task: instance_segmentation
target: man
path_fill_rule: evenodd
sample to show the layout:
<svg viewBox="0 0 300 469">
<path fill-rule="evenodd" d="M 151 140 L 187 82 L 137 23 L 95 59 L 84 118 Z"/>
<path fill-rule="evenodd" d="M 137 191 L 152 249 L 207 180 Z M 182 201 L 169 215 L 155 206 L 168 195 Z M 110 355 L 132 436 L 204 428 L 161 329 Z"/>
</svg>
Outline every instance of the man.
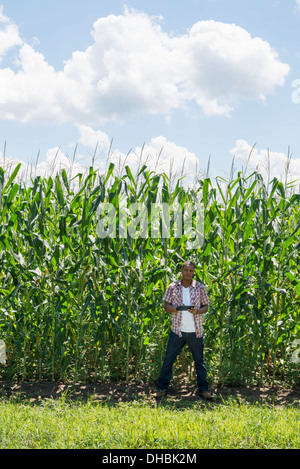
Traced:
<svg viewBox="0 0 300 469">
<path fill-rule="evenodd" d="M 205 399 L 211 399 L 212 397 L 208 390 L 208 383 L 206 379 L 207 373 L 203 358 L 203 327 L 202 315 L 207 312 L 209 302 L 205 286 L 199 282 L 193 280 L 195 269 L 195 264 L 189 261 L 183 264 L 181 272 L 182 276 L 181 280 L 174 282 L 168 286 L 163 298 L 165 311 L 172 314 L 172 326 L 165 356 L 158 381 L 158 387 L 156 397 L 160 397 L 167 392 L 169 382 L 171 381 L 173 364 L 180 353 L 184 345 L 187 344 L 191 350 L 195 364 L 197 376 L 197 383 L 199 395 Z M 181 306 L 190 306 L 187 310 L 177 308 Z"/>
</svg>

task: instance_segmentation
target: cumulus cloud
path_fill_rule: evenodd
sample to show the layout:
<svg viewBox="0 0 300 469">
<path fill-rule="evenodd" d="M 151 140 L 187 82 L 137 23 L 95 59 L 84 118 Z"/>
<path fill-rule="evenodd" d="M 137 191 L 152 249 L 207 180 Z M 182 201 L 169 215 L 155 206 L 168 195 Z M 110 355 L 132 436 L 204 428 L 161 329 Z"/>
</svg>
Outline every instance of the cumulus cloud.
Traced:
<svg viewBox="0 0 300 469">
<path fill-rule="evenodd" d="M 15 72 L 10 68 L 0 69 L 0 82 L 3 87 L 3 93 L 4 97 L 1 107 L 1 118 L 9 120 L 18 120 L 22 122 L 49 122 L 54 121 L 60 124 L 66 120 L 61 116 L 63 103 L 58 102 L 56 90 L 56 74 L 53 68 L 47 64 L 43 55 L 35 51 L 32 46 L 25 43 L 21 47 L 19 52 L 18 63 L 22 70 Z"/>
<path fill-rule="evenodd" d="M 281 63 L 275 50 L 272 49 L 269 43 L 257 37 L 253 38 L 245 29 L 233 24 L 226 24 L 210 20 L 196 23 L 191 29 L 188 35 L 182 38 L 182 49 L 187 60 L 189 71 L 185 78 L 185 94 L 188 99 L 195 99 L 207 114 L 227 114 L 232 110 L 232 106 L 238 98 L 248 98 L 265 100 L 266 96 L 274 91 L 275 87 L 283 85 L 289 69 L 288 65 Z"/>
<path fill-rule="evenodd" d="M 95 130 L 88 126 L 84 125 L 77 125 L 80 135 L 78 142 L 83 146 L 95 151 L 94 155 L 94 167 L 103 170 L 107 164 L 111 162 L 115 164 L 116 170 L 121 173 L 128 164 L 134 174 L 145 164 L 148 170 L 158 173 L 166 173 L 169 177 L 174 179 L 184 175 L 187 179 L 194 179 L 197 174 L 201 172 L 197 156 L 186 148 L 169 141 L 164 136 L 160 136 L 153 138 L 149 142 L 135 148 L 126 153 L 119 150 L 111 148 L 111 142 L 106 134 L 100 130 Z"/>
<path fill-rule="evenodd" d="M 96 154 L 87 156 L 82 148 L 76 158 L 72 158 L 58 147 L 49 148 L 41 161 L 30 163 L 0 153 L 0 166 L 5 170 L 8 178 L 18 163 L 22 164 L 18 177 L 19 182 L 30 183 L 31 179 L 37 176 L 46 177 L 53 176 L 65 169 L 70 179 L 75 177 L 79 172 L 84 175 L 88 173 L 89 164 L 93 164 L 94 169 L 104 173 L 110 163 L 114 163 L 116 175 L 124 175 L 124 169 L 127 164 L 131 168 L 133 175 L 137 173 L 145 163 L 148 170 L 157 173 L 165 173 L 170 179 L 171 183 L 176 183 L 179 177 L 183 177 L 182 182 L 183 186 L 189 187 L 195 183 L 197 179 L 203 177 L 205 172 L 199 165 L 199 160 L 196 155 L 186 148 L 169 141 L 163 135 L 153 138 L 142 146 L 138 146 L 127 153 L 112 148 L 108 136 L 100 130 L 95 130 L 87 126 L 79 126 L 81 145 L 87 149 L 99 148 Z M 274 177 L 285 183 L 293 182 L 298 192 L 300 187 L 300 158 L 293 158 L 292 155 L 265 149 L 259 149 L 245 140 L 239 139 L 230 151 L 236 160 L 240 161 L 246 174 L 256 170 L 262 175 L 266 183 L 270 182 Z"/>
<path fill-rule="evenodd" d="M 242 161 L 249 171 L 257 170 L 262 174 L 266 181 L 270 181 L 275 177 L 283 182 L 287 181 L 288 182 L 296 181 L 296 185 L 300 186 L 300 158 L 293 158 L 291 154 L 286 154 L 281 152 L 271 151 L 268 149 L 264 149 L 258 150 L 255 145 L 251 145 L 246 141 L 242 139 L 236 141 L 236 146 L 230 151 L 237 159 Z"/>
<path fill-rule="evenodd" d="M 87 174 L 90 165 L 101 173 L 105 172 L 111 162 L 115 165 L 115 174 L 123 177 L 126 164 L 135 176 L 145 164 L 149 172 L 164 173 L 170 178 L 171 183 L 176 183 L 179 177 L 184 177 L 183 185 L 192 184 L 201 174 L 201 170 L 197 156 L 186 148 L 169 141 L 163 135 L 153 138 L 142 146 L 138 146 L 126 153 L 119 150 L 111 148 L 111 143 L 107 135 L 103 132 L 84 125 L 78 125 L 80 148 L 72 158 L 58 147 L 49 148 L 45 155 L 40 155 L 39 161 L 28 163 L 9 155 L 4 156 L 0 150 L 0 165 L 6 172 L 6 178 L 10 175 L 18 163 L 22 164 L 18 177 L 18 183 L 23 182 L 30 184 L 31 179 L 37 176 L 46 177 L 53 177 L 64 169 L 70 178 L 74 178 L 78 173 Z M 92 153 L 86 154 L 86 150 L 92 150 Z"/>
<path fill-rule="evenodd" d="M 110 142 L 109 138 L 106 133 L 100 130 L 95 130 L 88 126 L 82 124 L 78 124 L 77 126 L 80 135 L 78 141 L 80 143 L 84 146 L 96 150 L 96 149 L 101 152 L 107 152 L 110 146 Z"/>
<path fill-rule="evenodd" d="M 113 151 L 109 157 L 109 161 L 114 163 L 117 171 L 122 174 L 125 165 L 129 165 L 133 173 L 137 173 L 142 166 L 146 165 L 148 170 L 157 173 L 165 173 L 173 182 L 183 176 L 185 181 L 193 182 L 195 178 L 201 171 L 199 167 L 199 161 L 196 155 L 184 147 L 177 145 L 173 142 L 169 142 L 164 136 L 159 136 L 152 139 L 143 146 L 139 146 L 126 154 L 117 150 Z"/>
<path fill-rule="evenodd" d="M 2 91 L 0 119 L 16 119 L 23 122 L 69 122 L 82 125 L 95 126 L 108 121 L 121 120 L 144 113 L 153 114 L 161 113 L 167 114 L 176 109 L 187 106 L 190 101 L 195 101 L 207 115 L 222 115 L 230 113 L 240 98 L 264 99 L 279 86 L 283 85 L 290 66 L 281 62 L 276 52 L 269 43 L 251 35 L 240 26 L 213 21 L 200 21 L 183 35 L 173 36 L 163 31 L 158 19 L 139 12 L 126 10 L 122 16 L 111 15 L 97 20 L 93 25 L 91 45 L 84 51 L 74 51 L 71 58 L 65 62 L 61 70 L 55 70 L 43 55 L 39 53 L 30 45 L 21 41 L 18 30 L 0 10 L 0 26 L 2 37 L 0 55 L 4 56 L 9 48 L 18 47 L 18 63 L 0 69 L 0 80 Z"/>
<path fill-rule="evenodd" d="M 80 161 L 74 161 L 58 147 L 54 147 L 49 149 L 48 149 L 42 160 L 33 162 L 24 161 L 11 155 L 4 155 L 0 150 L 0 167 L 2 167 L 5 172 L 6 179 L 8 179 L 18 164 L 22 163 L 18 173 L 16 181 L 20 184 L 31 184 L 31 180 L 38 176 L 44 178 L 53 177 L 60 173 L 64 168 L 71 180 L 74 177 L 79 173 L 86 174 L 88 169 L 86 166 L 81 165 Z"/>
<path fill-rule="evenodd" d="M 7 52 L 11 49 L 16 46 L 20 46 L 22 44 L 22 40 L 19 35 L 18 27 L 14 24 L 11 23 L 8 17 L 4 15 L 2 6 L 0 6 L 0 63 Z"/>
</svg>

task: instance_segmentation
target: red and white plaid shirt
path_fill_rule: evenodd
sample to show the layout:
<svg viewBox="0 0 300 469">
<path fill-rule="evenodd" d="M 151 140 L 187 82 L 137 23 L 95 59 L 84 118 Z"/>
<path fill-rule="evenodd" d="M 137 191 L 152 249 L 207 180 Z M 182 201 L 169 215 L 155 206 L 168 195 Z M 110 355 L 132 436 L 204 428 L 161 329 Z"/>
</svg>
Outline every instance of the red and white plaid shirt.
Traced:
<svg viewBox="0 0 300 469">
<path fill-rule="evenodd" d="M 203 306 L 209 304 L 206 288 L 202 283 L 193 280 L 189 288 L 190 296 L 192 305 L 199 309 Z M 183 297 L 181 281 L 175 281 L 169 285 L 164 295 L 163 300 L 177 307 L 178 306 L 183 305 Z M 176 313 L 172 313 L 172 331 L 180 337 L 182 337 L 181 327 L 182 315 L 182 311 L 177 311 Z M 195 314 L 194 317 L 196 336 L 198 338 L 203 336 L 203 320 L 201 314 Z"/>
</svg>

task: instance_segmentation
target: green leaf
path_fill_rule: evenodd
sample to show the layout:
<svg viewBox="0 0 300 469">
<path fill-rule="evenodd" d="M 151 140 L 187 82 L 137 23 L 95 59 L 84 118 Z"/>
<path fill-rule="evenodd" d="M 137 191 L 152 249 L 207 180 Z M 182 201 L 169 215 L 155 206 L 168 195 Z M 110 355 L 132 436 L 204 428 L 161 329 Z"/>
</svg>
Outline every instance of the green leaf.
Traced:
<svg viewBox="0 0 300 469">
<path fill-rule="evenodd" d="M 21 165 L 21 163 L 18 163 L 13 172 L 9 178 L 4 188 L 4 192 L 5 194 L 8 190 L 10 186 L 16 177 L 20 169 Z"/>
<path fill-rule="evenodd" d="M 60 206 L 61 207 L 65 206 L 64 205 L 64 197 L 62 188 L 61 183 L 58 176 L 56 176 L 55 179 L 55 187 L 57 199 Z"/>
</svg>

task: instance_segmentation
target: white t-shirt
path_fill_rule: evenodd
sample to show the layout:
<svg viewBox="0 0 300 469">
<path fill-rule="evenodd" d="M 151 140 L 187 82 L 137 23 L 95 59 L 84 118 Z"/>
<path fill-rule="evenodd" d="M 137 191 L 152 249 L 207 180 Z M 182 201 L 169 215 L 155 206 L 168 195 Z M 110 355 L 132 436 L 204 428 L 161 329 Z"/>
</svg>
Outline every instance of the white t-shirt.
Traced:
<svg viewBox="0 0 300 469">
<path fill-rule="evenodd" d="M 182 311 L 181 331 L 184 332 L 195 332 L 195 327 L 194 318 L 193 314 L 187 311 Z M 183 300 L 183 304 L 189 306 L 191 305 L 191 301 L 190 296 L 189 287 L 186 288 L 182 286 Z"/>
</svg>

